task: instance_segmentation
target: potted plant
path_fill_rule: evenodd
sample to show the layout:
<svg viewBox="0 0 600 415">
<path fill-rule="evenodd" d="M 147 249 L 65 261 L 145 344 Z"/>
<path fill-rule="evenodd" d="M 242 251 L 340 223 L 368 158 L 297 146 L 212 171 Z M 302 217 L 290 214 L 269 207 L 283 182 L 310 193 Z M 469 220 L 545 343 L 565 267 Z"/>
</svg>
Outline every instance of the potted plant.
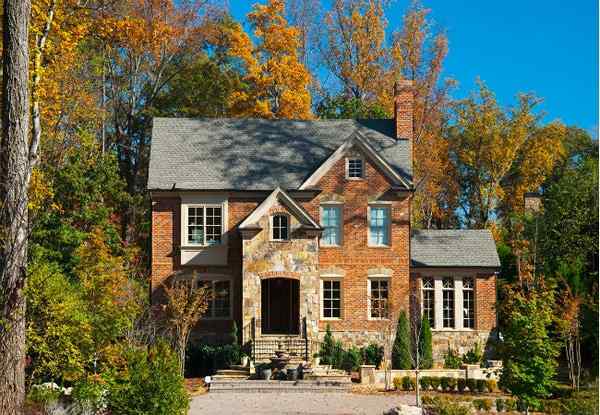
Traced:
<svg viewBox="0 0 600 415">
<path fill-rule="evenodd" d="M 314 366 L 318 366 L 320 365 L 320 361 L 321 357 L 320 357 L 319 353 L 315 353 L 313 356 L 313 360 Z"/>
<path fill-rule="evenodd" d="M 272 373 L 271 367 L 268 365 L 265 365 L 261 366 L 261 378 L 264 380 L 270 380 Z"/>
<path fill-rule="evenodd" d="M 247 367 L 249 362 L 249 356 L 242 354 L 241 359 L 241 364 L 243 367 Z"/>
</svg>

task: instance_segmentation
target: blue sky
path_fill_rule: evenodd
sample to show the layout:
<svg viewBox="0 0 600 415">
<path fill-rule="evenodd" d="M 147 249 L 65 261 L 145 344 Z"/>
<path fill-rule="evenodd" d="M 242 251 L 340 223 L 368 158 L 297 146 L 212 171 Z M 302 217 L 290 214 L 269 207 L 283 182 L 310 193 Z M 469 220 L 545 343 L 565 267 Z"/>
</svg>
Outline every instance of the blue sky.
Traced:
<svg viewBox="0 0 600 415">
<path fill-rule="evenodd" d="M 576 125 L 590 131 L 597 137 L 598 127 L 598 2 L 594 0 L 547 0 L 543 1 L 523 0 L 486 1 L 446 0 L 423 0 L 423 4 L 432 10 L 431 16 L 437 26 L 446 30 L 449 39 L 450 49 L 445 65 L 444 75 L 456 79 L 460 85 L 454 95 L 461 98 L 475 87 L 474 81 L 478 75 L 494 92 L 502 105 L 511 105 L 517 92 L 532 92 L 545 99 L 540 108 L 547 114 L 546 121 L 558 119 L 569 125 Z M 398 27 L 410 1 L 396 0 L 391 3 L 387 13 L 390 30 Z M 229 0 L 232 15 L 242 21 L 254 2 L 242 0 Z"/>
</svg>

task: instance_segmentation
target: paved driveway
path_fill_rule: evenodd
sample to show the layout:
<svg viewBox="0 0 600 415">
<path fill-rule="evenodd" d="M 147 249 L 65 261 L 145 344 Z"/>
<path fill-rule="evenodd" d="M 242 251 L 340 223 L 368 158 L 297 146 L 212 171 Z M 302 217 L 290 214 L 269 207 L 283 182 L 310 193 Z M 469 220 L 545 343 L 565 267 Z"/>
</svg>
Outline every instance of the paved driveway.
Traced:
<svg viewBox="0 0 600 415">
<path fill-rule="evenodd" d="M 191 404 L 190 415 L 202 415 L 209 414 L 226 415 L 233 414 L 256 415 L 270 415 L 274 414 L 297 415 L 301 414 L 322 415 L 359 415 L 382 415 L 384 411 L 388 410 L 401 404 L 414 404 L 414 396 L 397 394 L 366 394 L 344 393 L 314 393 L 307 392 L 303 393 L 209 393 L 194 397 Z"/>
</svg>

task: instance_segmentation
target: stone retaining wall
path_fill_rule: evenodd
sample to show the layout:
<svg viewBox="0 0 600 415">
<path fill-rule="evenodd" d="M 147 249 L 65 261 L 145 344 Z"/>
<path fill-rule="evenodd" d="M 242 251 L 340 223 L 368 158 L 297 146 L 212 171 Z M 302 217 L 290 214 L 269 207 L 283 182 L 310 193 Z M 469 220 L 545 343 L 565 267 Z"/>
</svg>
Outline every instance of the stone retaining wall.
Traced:
<svg viewBox="0 0 600 415">
<path fill-rule="evenodd" d="M 466 365 L 461 369 L 428 369 L 419 371 L 419 377 L 445 377 L 471 379 L 498 380 L 501 369 L 500 367 L 481 368 L 477 365 Z M 369 384 L 379 386 L 385 386 L 385 370 L 377 369 L 371 365 L 362 365 L 359 372 L 361 384 Z M 390 378 L 392 380 L 397 377 L 403 377 L 408 376 L 412 378 L 417 377 L 414 370 L 392 370 Z"/>
</svg>

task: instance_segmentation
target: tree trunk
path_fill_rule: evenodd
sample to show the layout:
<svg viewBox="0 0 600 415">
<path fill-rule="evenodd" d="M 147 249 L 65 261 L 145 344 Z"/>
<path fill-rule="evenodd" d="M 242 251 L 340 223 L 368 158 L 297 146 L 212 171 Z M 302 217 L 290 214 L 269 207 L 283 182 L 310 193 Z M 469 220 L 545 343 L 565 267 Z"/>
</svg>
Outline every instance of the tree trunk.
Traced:
<svg viewBox="0 0 600 415">
<path fill-rule="evenodd" d="M 25 302 L 23 291 L 25 283 L 27 263 L 28 197 L 27 193 L 31 173 L 28 135 L 30 111 L 28 77 L 29 79 L 29 58 L 28 43 L 29 21 L 31 10 L 31 0 L 5 0 L 3 20 L 3 83 L 2 138 L 0 144 L 0 200 L 2 204 L 0 215 L 0 223 L 2 235 L 0 258 L 0 293 L 1 297 L 0 336 L 0 414 L 17 414 L 22 412 L 25 390 Z"/>
</svg>

